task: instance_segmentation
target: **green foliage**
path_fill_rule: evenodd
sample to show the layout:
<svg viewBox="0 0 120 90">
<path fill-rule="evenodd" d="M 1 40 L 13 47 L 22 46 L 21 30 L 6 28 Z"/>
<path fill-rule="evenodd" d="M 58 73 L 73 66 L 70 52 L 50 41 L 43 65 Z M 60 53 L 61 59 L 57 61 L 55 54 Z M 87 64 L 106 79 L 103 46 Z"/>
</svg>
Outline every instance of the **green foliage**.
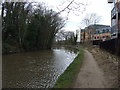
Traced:
<svg viewBox="0 0 120 90">
<path fill-rule="evenodd" d="M 53 88 L 72 88 L 72 85 L 78 73 L 81 66 L 84 54 L 84 52 L 81 48 L 78 55 L 74 60 L 67 68 L 63 73 L 63 74 L 60 75 Z"/>
<path fill-rule="evenodd" d="M 72 34 L 68 40 L 70 44 L 75 45 L 77 44 L 77 33 L 75 36 L 73 35 Z"/>
</svg>

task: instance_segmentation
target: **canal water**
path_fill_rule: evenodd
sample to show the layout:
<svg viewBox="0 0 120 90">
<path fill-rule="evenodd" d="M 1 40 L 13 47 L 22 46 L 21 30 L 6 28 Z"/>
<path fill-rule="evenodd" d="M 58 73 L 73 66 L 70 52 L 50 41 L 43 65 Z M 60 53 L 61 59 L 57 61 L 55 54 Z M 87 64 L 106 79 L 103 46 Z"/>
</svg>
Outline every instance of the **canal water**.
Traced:
<svg viewBox="0 0 120 90">
<path fill-rule="evenodd" d="M 3 55 L 2 62 L 2 69 L 3 67 L 2 76 L 2 82 L 3 88 L 51 88 L 55 83 L 58 78 L 64 71 L 74 59 L 77 55 L 77 51 L 62 47 L 63 48 L 55 48 L 51 50 L 45 51 L 44 49 L 43 51 L 31 52 L 23 53 L 19 54 Z"/>
</svg>

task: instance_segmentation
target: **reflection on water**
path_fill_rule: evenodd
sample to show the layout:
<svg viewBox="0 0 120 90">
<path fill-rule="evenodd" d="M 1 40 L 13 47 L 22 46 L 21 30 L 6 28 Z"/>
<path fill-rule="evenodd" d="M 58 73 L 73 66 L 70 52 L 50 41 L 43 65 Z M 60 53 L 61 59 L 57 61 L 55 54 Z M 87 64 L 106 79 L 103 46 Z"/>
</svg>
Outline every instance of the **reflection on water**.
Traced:
<svg viewBox="0 0 120 90">
<path fill-rule="evenodd" d="M 3 80 L 3 88 L 10 88 L 8 87 L 15 88 L 49 88 L 53 86 L 57 79 L 60 74 L 61 76 L 61 74 L 74 59 L 75 58 L 77 54 L 75 50 L 75 53 L 74 50 L 70 51 L 72 50 L 61 48 L 57 48 L 49 51 L 47 51 L 32 52 L 17 54 L 7 55 L 3 55 Z"/>
</svg>

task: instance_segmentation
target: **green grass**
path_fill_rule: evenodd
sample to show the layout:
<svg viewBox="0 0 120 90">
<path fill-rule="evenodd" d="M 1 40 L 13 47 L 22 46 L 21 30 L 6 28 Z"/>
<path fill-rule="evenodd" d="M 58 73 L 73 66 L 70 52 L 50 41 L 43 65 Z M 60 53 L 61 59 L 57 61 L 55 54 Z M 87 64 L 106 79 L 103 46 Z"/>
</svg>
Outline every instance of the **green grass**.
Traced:
<svg viewBox="0 0 120 90">
<path fill-rule="evenodd" d="M 74 60 L 67 68 L 63 73 L 64 74 L 61 74 L 53 87 L 54 88 L 71 88 L 73 84 L 74 80 L 75 82 L 76 77 L 78 74 L 80 70 L 80 66 L 81 67 L 84 54 L 84 53 L 83 49 L 79 49 L 79 54 L 78 55 Z"/>
</svg>

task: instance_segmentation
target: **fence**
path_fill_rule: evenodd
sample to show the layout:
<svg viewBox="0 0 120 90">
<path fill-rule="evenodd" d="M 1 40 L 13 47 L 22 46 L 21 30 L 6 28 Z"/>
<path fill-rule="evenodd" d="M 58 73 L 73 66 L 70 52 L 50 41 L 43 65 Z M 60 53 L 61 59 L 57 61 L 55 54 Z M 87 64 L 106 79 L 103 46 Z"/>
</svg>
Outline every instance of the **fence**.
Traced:
<svg viewBox="0 0 120 90">
<path fill-rule="evenodd" d="M 112 53 L 115 53 L 116 52 L 115 47 L 115 45 L 116 39 L 110 39 L 112 40 L 108 40 L 100 43 L 100 48 L 102 48 Z"/>
<path fill-rule="evenodd" d="M 93 45 L 100 45 L 101 40 L 94 40 L 93 43 Z"/>
<path fill-rule="evenodd" d="M 99 45 L 100 47 L 101 48 L 106 50 L 114 54 L 116 54 L 117 53 L 120 57 L 120 37 L 119 39 L 115 38 L 117 39 L 106 40 L 108 41 L 104 41 L 96 40 L 98 41 L 93 41 L 93 45 Z M 116 44 L 116 42 L 117 42 L 117 43 Z"/>
</svg>

